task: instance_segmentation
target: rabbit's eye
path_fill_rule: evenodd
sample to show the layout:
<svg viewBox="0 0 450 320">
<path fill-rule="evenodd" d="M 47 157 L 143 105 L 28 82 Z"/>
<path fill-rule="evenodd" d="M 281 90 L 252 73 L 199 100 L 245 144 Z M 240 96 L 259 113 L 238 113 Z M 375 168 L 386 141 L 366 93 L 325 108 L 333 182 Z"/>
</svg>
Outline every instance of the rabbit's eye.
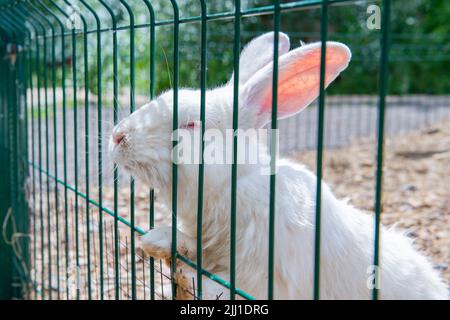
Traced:
<svg viewBox="0 0 450 320">
<path fill-rule="evenodd" d="M 195 129 L 197 127 L 197 123 L 193 121 L 192 121 L 181 125 L 180 128 L 185 129 Z"/>
</svg>

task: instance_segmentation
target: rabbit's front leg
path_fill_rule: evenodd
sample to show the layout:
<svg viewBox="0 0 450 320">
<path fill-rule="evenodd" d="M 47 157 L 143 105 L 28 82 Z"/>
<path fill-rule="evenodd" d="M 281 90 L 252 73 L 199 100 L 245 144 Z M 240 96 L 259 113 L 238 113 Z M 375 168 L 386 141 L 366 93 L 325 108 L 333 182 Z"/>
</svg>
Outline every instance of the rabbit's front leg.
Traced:
<svg viewBox="0 0 450 320">
<path fill-rule="evenodd" d="M 140 239 L 140 247 L 150 256 L 157 259 L 170 259 L 171 255 L 172 235 L 172 226 L 164 226 L 162 227 L 156 228 L 149 231 Z M 194 259 L 196 255 L 196 245 L 195 239 L 191 238 L 185 234 L 177 230 L 177 251 L 186 256 L 192 259 Z"/>
</svg>

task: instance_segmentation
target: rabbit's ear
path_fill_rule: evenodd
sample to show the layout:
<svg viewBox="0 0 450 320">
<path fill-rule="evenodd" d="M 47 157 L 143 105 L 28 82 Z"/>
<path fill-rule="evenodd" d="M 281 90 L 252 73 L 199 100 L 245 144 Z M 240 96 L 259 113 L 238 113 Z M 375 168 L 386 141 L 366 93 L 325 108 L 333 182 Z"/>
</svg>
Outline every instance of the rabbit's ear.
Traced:
<svg viewBox="0 0 450 320">
<path fill-rule="evenodd" d="M 319 96 L 320 76 L 321 54 L 321 43 L 313 43 L 315 44 L 306 45 L 291 51 L 279 57 L 277 110 L 279 119 L 293 115 L 301 111 Z M 240 93 L 240 104 L 247 112 L 251 114 L 246 116 L 252 118 L 252 125 L 261 127 L 271 120 L 272 103 L 273 63 L 270 63 L 251 77 L 244 85 Z M 351 57 L 351 53 L 348 47 L 343 44 L 336 42 L 326 42 L 325 88 L 348 66 Z"/>
<path fill-rule="evenodd" d="M 254 39 L 246 45 L 240 55 L 239 74 L 239 82 L 242 84 L 249 80 L 250 77 L 256 72 L 268 64 L 273 61 L 273 52 L 274 32 L 268 32 Z M 289 51 L 290 45 L 289 37 L 286 34 L 279 32 L 279 56 Z M 232 86 L 233 84 L 234 73 L 229 82 Z"/>
</svg>

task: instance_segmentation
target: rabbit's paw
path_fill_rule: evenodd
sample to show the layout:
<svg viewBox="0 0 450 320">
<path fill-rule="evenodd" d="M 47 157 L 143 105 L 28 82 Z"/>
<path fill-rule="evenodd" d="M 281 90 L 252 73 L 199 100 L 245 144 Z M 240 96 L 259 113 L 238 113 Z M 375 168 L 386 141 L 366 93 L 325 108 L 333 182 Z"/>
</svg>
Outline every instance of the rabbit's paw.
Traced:
<svg viewBox="0 0 450 320">
<path fill-rule="evenodd" d="M 153 229 L 140 238 L 140 247 L 149 255 L 154 258 L 159 259 L 169 259 L 171 256 L 171 245 L 172 241 L 171 232 L 171 227 L 162 227 L 160 228 Z"/>
<path fill-rule="evenodd" d="M 177 259 L 176 273 L 175 271 L 174 277 L 177 284 L 176 299 L 179 300 L 194 300 L 198 294 L 198 292 L 196 288 L 197 284 L 197 271 L 183 262 Z M 208 278 L 203 276 L 202 279 L 203 286 L 202 293 L 202 300 L 229 300 L 229 292 L 223 286 Z M 226 279 L 226 274 L 219 273 L 218 275 L 224 279 Z"/>
</svg>

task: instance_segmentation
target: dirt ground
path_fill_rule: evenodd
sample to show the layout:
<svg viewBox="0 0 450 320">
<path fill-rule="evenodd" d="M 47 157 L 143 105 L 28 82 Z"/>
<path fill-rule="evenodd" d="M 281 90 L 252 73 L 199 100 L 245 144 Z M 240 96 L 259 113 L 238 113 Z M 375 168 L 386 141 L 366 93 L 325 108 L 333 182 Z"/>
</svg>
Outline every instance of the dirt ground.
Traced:
<svg viewBox="0 0 450 320">
<path fill-rule="evenodd" d="M 426 129 L 398 136 L 394 136 L 385 140 L 383 191 L 383 204 L 382 223 L 388 226 L 395 225 L 399 228 L 408 231 L 410 237 L 414 238 L 416 247 L 431 258 L 436 268 L 440 270 L 446 282 L 450 283 L 450 164 L 450 122 L 444 122 Z M 336 195 L 341 198 L 347 198 L 357 207 L 373 213 L 374 207 L 376 156 L 376 143 L 372 140 L 359 140 L 344 148 L 324 151 L 324 170 L 323 179 L 329 184 Z M 303 152 L 293 156 L 311 169 L 315 170 L 316 162 L 316 152 Z"/>
</svg>

